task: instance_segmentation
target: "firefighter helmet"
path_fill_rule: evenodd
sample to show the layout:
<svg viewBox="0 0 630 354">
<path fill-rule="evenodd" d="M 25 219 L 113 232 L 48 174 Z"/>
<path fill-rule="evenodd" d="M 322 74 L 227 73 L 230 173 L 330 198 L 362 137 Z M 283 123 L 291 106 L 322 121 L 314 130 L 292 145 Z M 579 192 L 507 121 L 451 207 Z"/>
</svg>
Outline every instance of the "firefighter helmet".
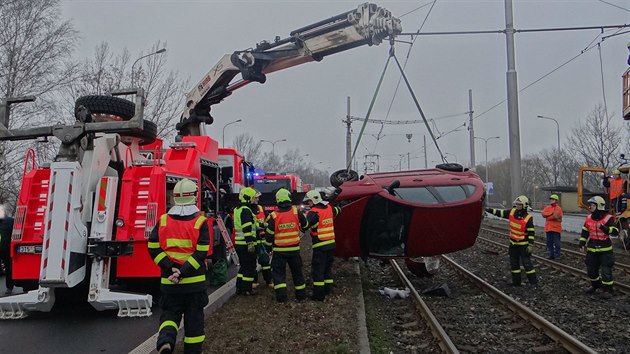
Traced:
<svg viewBox="0 0 630 354">
<path fill-rule="evenodd" d="M 600 196 L 594 196 L 587 201 L 587 203 L 596 205 L 598 211 L 599 210 L 605 210 L 605 200 Z"/>
<path fill-rule="evenodd" d="M 521 195 L 515 199 L 513 203 L 514 205 L 519 204 L 523 205 L 524 208 L 527 208 L 529 205 L 529 201 L 527 197 L 523 195 Z"/>
<path fill-rule="evenodd" d="M 276 199 L 276 202 L 279 203 L 289 201 L 290 203 L 291 199 L 291 193 L 286 189 L 282 188 L 278 190 L 275 195 Z"/>
<path fill-rule="evenodd" d="M 244 203 L 246 203 L 250 202 L 252 198 L 256 196 L 257 191 L 250 187 L 246 187 L 241 190 L 239 194 L 239 200 Z"/>
<path fill-rule="evenodd" d="M 550 197 L 551 200 L 559 201 L 559 196 L 556 194 L 552 194 Z"/>
<path fill-rule="evenodd" d="M 619 169 L 615 169 L 613 172 L 613 175 L 620 175 L 621 173 Z"/>
<path fill-rule="evenodd" d="M 310 190 L 312 191 L 308 191 L 305 196 L 304 201 L 309 200 L 313 202 L 315 204 L 321 203 L 323 201 L 319 192 L 314 190 Z"/>
<path fill-rule="evenodd" d="M 177 182 L 173 190 L 173 200 L 176 205 L 192 205 L 196 203 L 197 199 L 197 185 L 189 179 L 185 178 Z"/>
</svg>

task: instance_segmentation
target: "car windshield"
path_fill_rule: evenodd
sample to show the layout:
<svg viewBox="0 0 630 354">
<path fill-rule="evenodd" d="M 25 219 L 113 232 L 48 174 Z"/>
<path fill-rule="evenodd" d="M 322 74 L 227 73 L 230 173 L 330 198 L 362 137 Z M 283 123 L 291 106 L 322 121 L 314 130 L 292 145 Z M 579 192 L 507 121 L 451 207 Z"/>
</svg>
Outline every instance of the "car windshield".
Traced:
<svg viewBox="0 0 630 354">
<path fill-rule="evenodd" d="M 254 188 L 258 191 L 262 193 L 271 193 L 276 192 L 279 188 L 284 188 L 290 191 L 291 189 L 290 180 L 286 179 L 259 179 L 255 180 L 255 184 Z"/>
<path fill-rule="evenodd" d="M 427 187 L 421 187 L 399 188 L 394 188 L 394 194 L 398 197 L 404 200 L 419 204 L 427 204 L 450 203 L 466 200 L 464 199 L 473 194 L 476 188 L 473 185 L 462 185 L 437 186 Z"/>
</svg>

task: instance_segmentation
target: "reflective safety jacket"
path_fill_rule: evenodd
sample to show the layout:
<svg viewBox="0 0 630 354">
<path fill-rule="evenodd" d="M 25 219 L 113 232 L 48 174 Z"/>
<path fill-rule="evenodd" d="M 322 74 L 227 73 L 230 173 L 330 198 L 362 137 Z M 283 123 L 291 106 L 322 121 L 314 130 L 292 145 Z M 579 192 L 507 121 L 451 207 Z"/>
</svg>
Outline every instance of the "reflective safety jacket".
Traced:
<svg viewBox="0 0 630 354">
<path fill-rule="evenodd" d="M 316 249 L 327 250 L 334 249 L 335 243 L 334 218 L 340 211 L 340 208 L 336 207 L 333 208 L 330 204 L 324 205 L 320 203 L 313 206 L 309 211 L 307 215 L 307 218 L 311 232 L 312 246 L 314 250 Z"/>
<path fill-rule="evenodd" d="M 604 211 L 597 210 L 586 218 L 581 234 L 579 245 L 582 247 L 586 246 L 589 252 L 601 252 L 612 251 L 612 242 L 609 236 L 616 236 L 619 232 L 612 216 Z"/>
<path fill-rule="evenodd" d="M 624 187 L 625 180 L 622 178 L 613 178 L 609 180 L 610 185 L 609 190 L 609 195 L 610 199 L 615 199 L 619 197 L 625 192 Z"/>
<path fill-rule="evenodd" d="M 535 227 L 533 221 L 533 217 L 527 213 L 526 209 L 517 210 L 516 208 L 508 209 L 502 209 L 486 208 L 486 211 L 494 215 L 505 219 L 509 219 L 510 235 L 510 241 L 511 245 L 526 246 L 534 243 Z"/>
<path fill-rule="evenodd" d="M 205 290 L 206 270 L 205 262 L 210 246 L 209 229 L 205 217 L 195 214 L 188 216 L 173 216 L 165 214 L 159 218 L 159 223 L 150 234 L 148 242 L 148 251 L 154 261 L 161 269 L 161 287 L 164 292 L 173 293 L 187 293 Z M 176 284 L 167 279 L 172 273 L 172 267 L 181 270 L 180 282 Z"/>
<path fill-rule="evenodd" d="M 309 226 L 303 214 L 299 213 L 297 208 L 290 205 L 282 207 L 270 214 L 268 218 L 268 225 L 266 231 L 267 235 L 267 239 L 273 246 L 273 252 L 288 252 L 300 250 L 300 231 L 304 231 Z"/>
<path fill-rule="evenodd" d="M 250 242 L 257 243 L 256 230 L 257 232 L 257 221 L 255 216 L 250 207 L 250 204 L 241 203 L 234 211 L 234 221 L 235 239 L 234 244 L 237 246 L 246 246 Z"/>
</svg>

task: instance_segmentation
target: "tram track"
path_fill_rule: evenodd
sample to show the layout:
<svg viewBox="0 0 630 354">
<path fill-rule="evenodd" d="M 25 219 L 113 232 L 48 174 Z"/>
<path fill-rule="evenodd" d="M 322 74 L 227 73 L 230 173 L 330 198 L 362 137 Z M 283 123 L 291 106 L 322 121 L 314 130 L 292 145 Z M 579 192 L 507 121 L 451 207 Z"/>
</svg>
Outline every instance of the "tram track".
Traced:
<svg viewBox="0 0 630 354">
<path fill-rule="evenodd" d="M 431 333 L 444 353 L 473 352 L 503 352 L 507 350 L 524 350 L 533 347 L 536 352 L 550 352 L 595 353 L 596 351 L 576 339 L 527 307 L 474 274 L 448 257 L 441 256 L 447 267 L 455 272 L 448 277 L 454 282 L 453 276 L 457 277 L 457 289 L 452 298 L 436 298 L 428 296 L 421 296 L 416 284 L 399 265 L 397 261 L 389 261 L 392 269 L 405 287 L 409 288 L 414 304 L 420 315 L 431 329 Z M 491 335 L 492 340 L 475 340 L 474 334 L 477 327 L 486 329 L 483 333 Z M 458 316 L 471 321 L 464 329 L 453 323 Z M 509 348 L 496 346 L 502 342 L 509 343 Z M 471 290 L 467 284 L 473 285 Z M 488 330 L 494 327 L 497 330 Z M 470 336 L 464 332 L 470 332 Z M 463 307 L 455 303 L 460 303 Z"/>
</svg>

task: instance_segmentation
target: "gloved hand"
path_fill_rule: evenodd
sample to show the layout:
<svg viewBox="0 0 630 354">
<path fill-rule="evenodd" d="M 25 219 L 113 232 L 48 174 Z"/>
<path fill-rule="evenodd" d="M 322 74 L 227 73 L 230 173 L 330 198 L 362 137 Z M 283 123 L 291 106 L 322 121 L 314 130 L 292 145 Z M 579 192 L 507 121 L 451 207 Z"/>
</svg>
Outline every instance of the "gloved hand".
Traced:
<svg viewBox="0 0 630 354">
<path fill-rule="evenodd" d="M 602 232 L 608 233 L 609 232 L 609 228 L 606 226 L 602 224 L 601 225 L 600 223 L 599 228 Z"/>
<path fill-rule="evenodd" d="M 488 213 L 492 213 L 493 209 L 488 207 L 489 208 L 485 208 L 485 211 Z"/>
<path fill-rule="evenodd" d="M 529 255 L 533 254 L 532 253 L 533 248 L 532 245 L 528 245 L 526 249 L 526 253 Z"/>
<path fill-rule="evenodd" d="M 255 243 L 253 242 L 248 242 L 247 245 L 247 252 L 252 253 L 256 252 L 255 251 Z"/>
</svg>

